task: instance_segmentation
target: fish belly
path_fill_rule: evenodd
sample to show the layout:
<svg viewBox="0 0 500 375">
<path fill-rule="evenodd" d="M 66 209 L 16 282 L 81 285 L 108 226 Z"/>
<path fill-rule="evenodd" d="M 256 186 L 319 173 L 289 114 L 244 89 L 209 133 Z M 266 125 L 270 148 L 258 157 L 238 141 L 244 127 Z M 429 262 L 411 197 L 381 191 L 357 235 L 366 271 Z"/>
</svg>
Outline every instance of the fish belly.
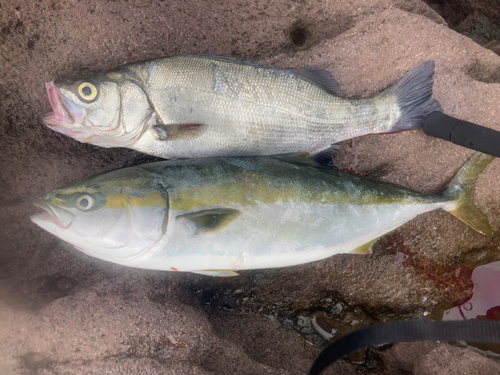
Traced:
<svg viewBox="0 0 500 375">
<path fill-rule="evenodd" d="M 384 100 L 351 100 L 334 96 L 321 88 L 287 71 L 201 58 L 196 59 L 183 56 L 154 62 L 147 84 L 148 95 L 156 110 L 159 122 L 163 124 L 201 124 L 197 129 L 166 140 L 158 140 L 152 132 L 145 132 L 133 148 L 165 157 L 240 156 L 281 154 L 302 151 L 312 153 L 323 150 L 333 143 L 366 133 L 383 131 L 389 127 L 394 112 Z"/>
<path fill-rule="evenodd" d="M 442 207 L 445 203 L 364 205 L 336 204 L 315 204 L 295 202 L 287 202 L 248 208 L 230 225 L 212 234 L 193 234 L 174 218 L 177 213 L 170 213 L 169 226 L 165 238 L 149 253 L 127 265 L 144 268 L 185 271 L 216 270 L 238 270 L 282 267 L 301 264 L 326 258 L 335 254 L 348 252 L 400 226 L 420 214 Z"/>
</svg>

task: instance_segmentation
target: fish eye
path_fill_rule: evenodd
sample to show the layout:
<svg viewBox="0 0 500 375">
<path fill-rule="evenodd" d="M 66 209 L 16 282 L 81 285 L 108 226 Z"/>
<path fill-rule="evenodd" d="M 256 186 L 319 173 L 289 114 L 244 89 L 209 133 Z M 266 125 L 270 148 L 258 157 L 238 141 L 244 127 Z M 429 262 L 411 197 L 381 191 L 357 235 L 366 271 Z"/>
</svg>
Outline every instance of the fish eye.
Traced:
<svg viewBox="0 0 500 375">
<path fill-rule="evenodd" d="M 89 195 L 81 195 L 76 201 L 76 207 L 80 209 L 85 211 L 90 209 L 93 207 L 94 203 L 94 199 Z"/>
<path fill-rule="evenodd" d="M 97 88 L 92 84 L 88 82 L 84 82 L 79 85 L 78 90 L 80 97 L 87 101 L 91 101 L 95 99 L 97 95 Z"/>
</svg>

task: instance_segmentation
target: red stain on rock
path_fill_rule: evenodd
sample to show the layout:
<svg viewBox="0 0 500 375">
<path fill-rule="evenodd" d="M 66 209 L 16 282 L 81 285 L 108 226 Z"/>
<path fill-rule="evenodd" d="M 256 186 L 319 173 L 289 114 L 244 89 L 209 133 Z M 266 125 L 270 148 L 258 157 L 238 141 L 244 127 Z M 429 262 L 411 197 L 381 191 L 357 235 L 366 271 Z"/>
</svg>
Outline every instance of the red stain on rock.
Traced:
<svg viewBox="0 0 500 375">
<path fill-rule="evenodd" d="M 452 301 L 457 301 L 457 303 L 462 303 L 468 300 L 472 297 L 472 291 L 474 284 L 471 278 L 473 272 L 471 268 L 463 265 L 456 266 L 451 268 L 438 266 L 428 259 L 412 253 L 404 244 L 399 241 L 397 235 L 389 233 L 385 239 L 389 246 L 385 248 L 385 253 L 393 254 L 405 267 L 412 267 L 419 276 L 425 279 L 433 281 L 439 288 L 444 290 Z"/>
</svg>

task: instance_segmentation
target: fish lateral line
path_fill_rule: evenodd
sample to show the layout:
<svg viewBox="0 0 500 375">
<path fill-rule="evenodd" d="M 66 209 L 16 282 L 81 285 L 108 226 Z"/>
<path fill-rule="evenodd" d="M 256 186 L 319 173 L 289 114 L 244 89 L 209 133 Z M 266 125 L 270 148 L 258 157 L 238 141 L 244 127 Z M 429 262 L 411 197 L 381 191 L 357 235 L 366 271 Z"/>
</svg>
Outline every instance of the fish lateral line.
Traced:
<svg viewBox="0 0 500 375">
<path fill-rule="evenodd" d="M 46 87 L 53 112 L 42 117 L 42 123 L 81 142 L 90 143 L 104 147 L 126 147 L 163 158 L 172 159 L 227 156 L 249 156 L 272 155 L 305 151 L 313 154 L 343 140 L 372 133 L 393 132 L 421 127 L 428 114 L 442 109 L 432 97 L 434 62 L 427 61 L 410 70 L 392 87 L 369 98 L 353 99 L 343 97 L 340 87 L 329 71 L 316 67 L 307 67 L 282 69 L 238 60 L 234 58 L 205 54 L 185 54 L 157 58 L 128 64 L 98 74 L 55 80 Z M 97 90 L 96 95 L 84 96 L 79 88 L 83 78 Z M 330 155 L 323 154 L 315 157 L 330 165 Z"/>
</svg>

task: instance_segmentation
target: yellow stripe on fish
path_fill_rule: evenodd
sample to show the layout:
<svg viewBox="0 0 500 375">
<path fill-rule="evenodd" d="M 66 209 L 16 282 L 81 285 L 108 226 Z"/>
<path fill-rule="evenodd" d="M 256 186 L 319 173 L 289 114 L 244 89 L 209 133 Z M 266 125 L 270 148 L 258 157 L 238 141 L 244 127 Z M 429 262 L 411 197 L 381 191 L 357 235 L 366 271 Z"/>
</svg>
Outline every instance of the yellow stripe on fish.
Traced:
<svg viewBox="0 0 500 375">
<path fill-rule="evenodd" d="M 90 255 L 127 266 L 161 270 L 188 271 L 220 276 L 234 276 L 237 270 L 282 267 L 319 260 L 339 253 L 366 252 L 375 240 L 425 212 L 442 208 L 479 232 L 488 235 L 492 232 L 487 217 L 473 204 L 473 186 L 480 173 L 495 158 L 477 152 L 460 170 L 439 195 L 425 195 L 391 184 L 369 180 L 313 164 L 310 159 L 275 158 L 222 159 L 214 158 L 159 162 L 118 170 L 81 180 L 46 195 L 35 204 L 45 211 L 32 216 L 32 220 L 43 228 Z"/>
<path fill-rule="evenodd" d="M 167 207 L 167 203 L 161 193 L 151 193 L 142 198 L 137 197 L 125 194 L 109 195 L 105 196 L 105 201 L 104 208 L 118 209 L 123 208 L 127 208 L 129 205 L 138 207 L 153 206 Z"/>
</svg>

